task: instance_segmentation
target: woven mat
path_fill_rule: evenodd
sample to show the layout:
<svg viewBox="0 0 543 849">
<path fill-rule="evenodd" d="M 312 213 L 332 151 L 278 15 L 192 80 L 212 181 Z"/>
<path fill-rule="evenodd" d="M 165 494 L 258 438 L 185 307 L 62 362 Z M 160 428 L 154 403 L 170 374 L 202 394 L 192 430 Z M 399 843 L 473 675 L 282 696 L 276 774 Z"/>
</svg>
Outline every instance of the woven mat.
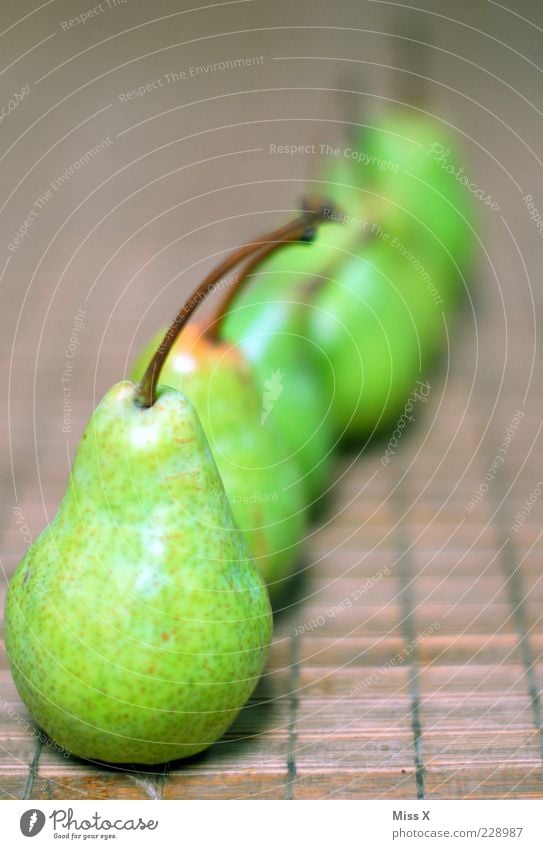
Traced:
<svg viewBox="0 0 543 849">
<path fill-rule="evenodd" d="M 306 542 L 303 571 L 276 623 L 274 643 L 265 674 L 250 703 L 222 741 L 192 761 L 149 771 L 102 768 L 61 756 L 39 735 L 15 690 L 3 654 L 0 660 L 0 796 L 7 798 L 288 798 L 465 798 L 542 797 L 542 528 L 541 355 L 534 343 L 540 293 L 528 281 L 541 279 L 541 239 L 522 199 L 540 180 L 536 154 L 541 137 L 540 115 L 531 105 L 541 94 L 535 66 L 541 53 L 541 32 L 499 7 L 492 15 L 464 0 L 454 6 L 465 27 L 449 21 L 448 6 L 432 16 L 434 109 L 459 127 L 469 173 L 502 204 L 497 212 L 480 203 L 481 260 L 469 283 L 472 298 L 449 329 L 450 348 L 430 378 L 428 399 L 415 405 L 414 424 L 404 431 L 387 466 L 382 463 L 384 444 L 338 457 L 331 491 Z M 16 254 L 0 261 L 0 336 L 3 397 L 9 397 L 8 416 L 1 417 L 2 604 L 7 577 L 59 505 L 79 435 L 95 403 L 149 333 L 165 322 L 217 253 L 275 223 L 302 192 L 312 165 L 292 157 L 269 156 L 270 143 L 315 140 L 333 142 L 340 132 L 329 93 L 351 71 L 361 94 L 353 103 L 361 116 L 371 115 L 376 93 L 390 97 L 391 41 L 377 35 L 390 30 L 389 5 L 351 2 L 340 9 L 323 3 L 315 20 L 332 26 L 307 30 L 307 8 L 231 3 L 207 18 L 187 16 L 131 31 L 129 38 L 112 42 L 112 27 L 131 27 L 136 17 L 113 23 L 104 14 L 102 36 L 90 26 L 61 34 L 55 5 L 42 12 L 33 37 L 24 23 L 5 37 L 5 64 L 19 74 L 8 85 L 6 103 L 28 73 L 29 83 L 49 74 L 1 127 L 12 149 L 3 171 L 11 197 L 4 219 L 6 244 L 46 187 L 86 151 L 109 134 L 115 140 L 52 194 Z M 180 66 L 263 52 L 266 62 L 246 73 L 210 76 L 121 104 L 118 95 Z M 79 309 L 85 309 L 70 386 L 70 431 L 62 432 L 64 354 Z M 168 46 L 191 35 L 196 38 L 179 55 Z M 230 32 L 221 48 L 201 34 Z M 325 58 L 360 56 L 355 68 Z M 12 4 L 5 27 L 21 15 Z M 142 4 L 129 13 L 149 18 Z M 22 132 L 43 114 L 33 132 Z"/>
</svg>

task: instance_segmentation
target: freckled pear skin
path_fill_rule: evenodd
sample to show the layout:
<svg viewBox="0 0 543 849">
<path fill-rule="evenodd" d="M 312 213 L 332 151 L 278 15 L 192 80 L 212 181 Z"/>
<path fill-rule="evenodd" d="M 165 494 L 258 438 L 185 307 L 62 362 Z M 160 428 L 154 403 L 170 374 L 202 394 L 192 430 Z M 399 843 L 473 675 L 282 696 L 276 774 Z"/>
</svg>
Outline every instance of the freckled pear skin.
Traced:
<svg viewBox="0 0 543 849">
<path fill-rule="evenodd" d="M 240 350 L 228 344 L 210 340 L 199 323 L 191 322 L 176 341 L 162 369 L 162 382 L 183 390 L 198 412 L 218 468 L 237 523 L 247 538 L 252 553 L 274 601 L 279 597 L 284 586 L 284 580 L 293 572 L 307 524 L 307 500 L 303 477 L 295 452 L 291 452 L 282 433 L 274 425 L 272 415 L 262 426 L 263 394 L 256 384 L 250 364 Z M 139 380 L 151 353 L 164 335 L 159 333 L 134 364 L 131 375 L 134 380 Z"/>
<path fill-rule="evenodd" d="M 116 384 L 104 397 L 91 418 L 78 450 L 66 495 L 53 522 L 34 543 L 12 577 L 6 605 L 6 647 L 16 687 L 36 720 L 57 743 L 81 758 L 122 763 L 155 764 L 196 754 L 220 738 L 250 695 L 262 671 L 271 638 L 271 615 L 268 595 L 242 533 L 237 529 L 216 467 L 196 413 L 184 395 L 160 385 L 154 405 L 146 410 L 134 406 L 135 386 L 130 381 Z"/>
</svg>

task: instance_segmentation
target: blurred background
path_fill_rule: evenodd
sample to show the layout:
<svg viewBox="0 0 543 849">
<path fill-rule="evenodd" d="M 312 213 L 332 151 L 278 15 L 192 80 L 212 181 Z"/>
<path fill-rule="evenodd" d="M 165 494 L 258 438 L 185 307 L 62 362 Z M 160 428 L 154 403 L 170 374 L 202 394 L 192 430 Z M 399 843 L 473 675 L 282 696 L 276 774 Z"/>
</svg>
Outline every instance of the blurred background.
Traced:
<svg viewBox="0 0 543 849">
<path fill-rule="evenodd" d="M 391 465 L 383 468 L 378 454 L 342 454 L 328 514 L 306 542 L 307 563 L 313 568 L 297 604 L 279 618 L 270 665 L 254 704 L 230 735 L 197 762 L 164 772 L 122 774 L 63 760 L 16 719 L 25 716 L 2 661 L 0 791 L 6 798 L 145 797 L 289 798 L 543 796 L 540 685 L 541 611 L 541 353 L 535 342 L 541 303 L 541 155 L 543 9 L 536 0 L 419 1 L 415 6 L 378 0 L 275 0 L 237 0 L 185 8 L 178 0 L 33 3 L 7 0 L 0 10 L 1 77 L 0 338 L 2 362 L 2 564 L 4 580 L 57 509 L 82 429 L 103 392 L 124 374 L 141 345 L 168 320 L 221 252 L 285 220 L 308 190 L 322 190 L 323 145 L 344 145 L 350 125 L 362 127 L 403 98 L 418 74 L 425 78 L 429 110 L 458 143 L 466 172 L 493 204 L 476 201 L 479 250 L 465 306 L 449 332 L 450 347 L 430 399 Z M 325 614 L 385 565 L 390 574 L 338 615 Z M 498 473 L 485 478 L 518 410 L 523 412 Z M 275 145 L 316 145 L 317 153 L 280 154 Z M 468 507 L 486 479 L 485 497 Z M 323 626 L 299 630 L 320 615 Z M 429 45 L 420 52 L 406 38 Z M 515 515 L 527 514 L 514 531 Z M 377 679 L 355 690 L 372 673 Z M 66 349 L 72 366 L 66 376 Z"/>
</svg>

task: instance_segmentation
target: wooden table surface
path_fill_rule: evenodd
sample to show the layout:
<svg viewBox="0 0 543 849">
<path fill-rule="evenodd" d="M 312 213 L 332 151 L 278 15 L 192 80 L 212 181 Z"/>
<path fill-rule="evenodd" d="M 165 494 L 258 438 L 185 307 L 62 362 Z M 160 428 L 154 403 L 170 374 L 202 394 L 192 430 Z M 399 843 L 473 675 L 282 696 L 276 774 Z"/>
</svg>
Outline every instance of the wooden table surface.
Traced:
<svg viewBox="0 0 543 849">
<path fill-rule="evenodd" d="M 121 799 L 530 798 L 543 797 L 542 666 L 543 442 L 541 438 L 541 351 L 535 345 L 540 299 L 541 238 L 522 198 L 537 185 L 540 121 L 531 104 L 539 78 L 532 66 L 542 34 L 501 12 L 481 29 L 477 4 L 462 2 L 454 14 L 475 16 L 464 30 L 448 25 L 477 65 L 460 67 L 461 95 L 453 60 L 446 56 L 448 29 L 433 28 L 434 40 L 444 46 L 435 75 L 442 98 L 433 111 L 449 116 L 479 184 L 498 198 L 498 212 L 479 204 L 479 261 L 468 282 L 466 305 L 448 327 L 450 348 L 429 378 L 430 390 L 387 467 L 382 462 L 383 444 L 338 456 L 330 494 L 306 541 L 302 573 L 285 608 L 277 615 L 271 657 L 257 691 L 225 737 L 202 756 L 154 770 L 106 768 L 60 756 L 39 734 L 15 691 L 4 654 L 0 660 L 0 797 L 23 799 Z M 203 80 L 200 89 L 178 89 L 175 98 L 120 107 L 117 95 L 174 67 L 169 52 L 138 71 L 128 67 L 134 43 L 122 44 L 122 55 L 93 51 L 35 86 L 33 81 L 98 40 L 89 28 L 63 36 L 50 8 L 14 30 L 6 64 L 53 31 L 57 36 L 8 72 L 13 90 L 29 78 L 33 100 L 8 117 L 3 150 L 14 144 L 3 194 L 9 214 L 2 231 L 0 314 L 4 396 L 9 406 L 2 420 L 2 606 L 7 581 L 26 547 L 56 512 L 79 435 L 98 397 L 122 374 L 136 347 L 172 314 L 181 297 L 212 263 L 212 254 L 282 219 L 307 179 L 305 165 L 264 155 L 268 141 L 312 140 L 307 120 L 316 116 L 338 69 L 323 62 L 305 62 L 301 81 L 320 90 L 301 99 L 280 89 L 293 85 L 294 65 L 272 57 L 304 50 L 295 31 L 279 46 L 268 33 L 240 34 L 224 53 L 175 54 L 180 65 L 264 52 L 269 64 L 253 78 Z M 54 178 L 107 134 L 115 141 L 47 203 L 17 252 L 5 248 L 34 202 Z M 63 431 L 63 365 L 77 310 L 84 310 L 84 327 L 78 334 L 70 392 L 69 431 Z M 209 18 L 208 30 L 234 31 L 256 11 L 233 8 Z M 507 51 L 509 89 L 496 82 L 505 64 L 500 38 L 518 45 L 523 32 L 526 62 Z M 375 9 L 363 17 L 349 1 L 339 22 L 373 29 Z M 325 56 L 327 32 L 311 33 L 303 55 Z M 144 49 L 181 40 L 166 21 Z M 272 85 L 278 87 L 263 102 L 246 95 L 228 99 L 228 93 Z M 169 146 L 172 140 L 231 123 L 221 134 Z M 357 57 L 362 49 L 347 32 L 333 46 Z M 260 6 L 263 27 L 279 23 L 278 12 Z M 102 38 L 127 26 L 126 19 L 105 23 Z M 64 103 L 63 99 L 92 76 L 99 81 Z M 163 111 L 190 102 L 197 104 L 173 117 Z M 122 69 L 100 80 L 97 65 Z M 14 3 L 4 10 L 6 26 L 16 18 Z M 261 125 L 247 130 L 247 121 L 256 115 Z M 366 88 L 379 93 L 379 75 Z M 524 511 L 519 530 L 514 529 L 517 512 Z M 371 59 L 375 38 L 364 43 Z M 218 169 L 213 158 L 231 157 Z M 24 134 L 38 116 L 42 124 Z"/>
</svg>

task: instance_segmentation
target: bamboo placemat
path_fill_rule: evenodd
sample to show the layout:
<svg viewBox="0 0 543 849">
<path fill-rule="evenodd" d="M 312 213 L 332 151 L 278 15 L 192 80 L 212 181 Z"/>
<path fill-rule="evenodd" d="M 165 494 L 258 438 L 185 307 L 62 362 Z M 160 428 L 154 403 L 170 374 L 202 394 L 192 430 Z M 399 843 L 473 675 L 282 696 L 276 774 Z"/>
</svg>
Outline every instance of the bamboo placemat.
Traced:
<svg viewBox="0 0 543 849">
<path fill-rule="evenodd" d="M 405 431 L 388 466 L 381 461 L 387 440 L 357 455 L 352 449 L 338 459 L 330 492 L 305 545 L 302 573 L 284 610 L 276 616 L 274 643 L 265 674 L 250 702 L 226 737 L 197 759 L 155 770 L 118 770 L 63 758 L 40 736 L 15 691 L 3 654 L 0 659 L 0 797 L 33 799 L 264 798 L 494 798 L 543 796 L 542 685 L 542 599 L 543 446 L 541 439 L 541 353 L 535 343 L 540 301 L 541 240 L 522 195 L 537 191 L 541 162 L 538 62 L 541 54 L 540 8 L 525 1 L 514 12 L 462 0 L 426 16 L 414 9 L 412 24 L 425 23 L 431 44 L 432 110 L 464 146 L 467 172 L 502 205 L 497 212 L 479 203 L 479 263 L 467 283 L 471 294 L 457 319 L 448 326 L 449 349 L 429 379 L 428 399 L 415 405 L 414 424 Z M 4 226 L 0 267 L 0 332 L 2 396 L 10 401 L 0 422 L 2 527 L 0 603 L 16 563 L 59 506 L 78 437 L 98 397 L 121 376 L 136 347 L 172 315 L 211 257 L 282 219 L 318 171 L 304 160 L 269 155 L 269 143 L 322 141 L 343 144 L 344 115 L 329 93 L 346 84 L 360 123 L 395 96 L 392 46 L 390 4 L 351 2 L 314 4 L 316 27 L 309 27 L 306 4 L 230 3 L 205 15 L 158 19 L 148 26 L 146 4 L 126 5 L 131 10 L 62 35 L 58 21 L 71 10 L 43 3 L 15 29 L 10 24 L 23 14 L 19 3 L 6 3 L 3 48 L 9 97 L 28 79 L 32 92 L 2 126 Z M 119 94 L 185 66 L 262 53 L 265 61 L 246 72 L 206 76 L 121 104 Z M 19 250 L 9 257 L 5 246 L 45 188 L 88 149 L 108 136 L 113 141 L 53 195 Z M 70 387 L 70 431 L 62 433 L 64 351 L 79 309 L 86 310 Z"/>
</svg>

